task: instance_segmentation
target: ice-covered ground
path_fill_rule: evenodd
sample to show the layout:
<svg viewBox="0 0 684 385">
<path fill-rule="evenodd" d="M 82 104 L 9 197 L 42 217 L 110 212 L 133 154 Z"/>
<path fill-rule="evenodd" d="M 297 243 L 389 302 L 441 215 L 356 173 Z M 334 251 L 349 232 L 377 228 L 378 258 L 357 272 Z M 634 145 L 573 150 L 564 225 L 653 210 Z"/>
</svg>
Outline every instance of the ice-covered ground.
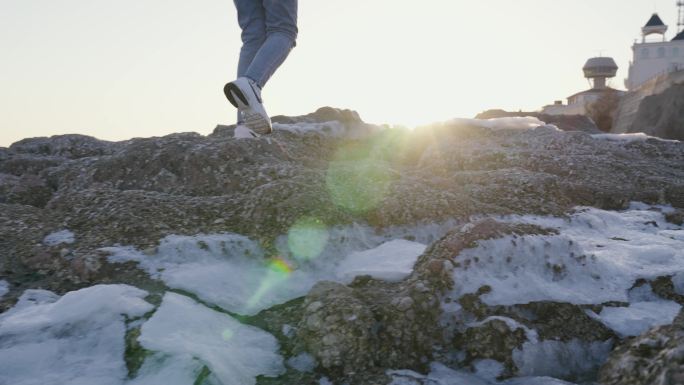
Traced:
<svg viewBox="0 0 684 385">
<path fill-rule="evenodd" d="M 189 236 L 170 236 L 162 240 L 155 255 L 149 256 L 131 247 L 112 247 L 103 249 L 111 254 L 109 258 L 111 262 L 135 261 L 152 276 L 163 280 L 169 287 L 193 293 L 203 300 L 236 314 L 253 315 L 260 311 L 305 295 L 318 281 L 327 280 L 349 283 L 358 275 L 370 275 L 376 278 L 392 281 L 400 280 L 409 275 L 417 258 L 423 253 L 427 244 L 439 239 L 454 223 L 450 222 L 438 225 L 433 224 L 414 227 L 399 227 L 388 229 L 384 234 L 378 234 L 370 227 L 358 225 L 330 229 L 320 228 L 295 229 L 276 241 L 278 253 L 268 257 L 256 242 L 246 237 L 235 234 L 222 234 Z M 404 240 L 409 235 L 416 241 Z"/>
<path fill-rule="evenodd" d="M 66 294 L 61 298 L 50 292 L 39 290 L 27 290 L 22 296 L 17 305 L 0 316 L 0 384 L 24 385 L 75 384 L 121 385 L 128 374 L 123 358 L 125 346 L 126 319 L 138 317 L 152 310 L 153 306 L 142 299 L 148 293 L 133 287 L 122 285 L 101 285 Z"/>
<path fill-rule="evenodd" d="M 100 285 L 59 296 L 44 290 L 27 290 L 15 306 L 0 316 L 0 384 L 110 384 L 114 385 L 191 384 L 203 373 L 210 373 L 207 384 L 253 384 L 257 375 L 276 376 L 287 366 L 304 371 L 313 370 L 311 357 L 305 354 L 283 361 L 274 337 L 181 294 L 167 293 L 158 309 L 144 300 L 148 293 L 127 285 Z M 682 307 L 676 303 L 658 298 L 647 283 L 634 288 L 636 279 L 672 276 L 676 291 L 684 292 L 684 228 L 665 221 L 663 212 L 669 208 L 633 204 L 630 209 L 618 213 L 583 207 L 566 218 L 514 216 L 499 219 L 557 229 L 558 235 L 511 236 L 479 242 L 477 246 L 458 255 L 460 261 L 471 260 L 468 270 L 456 269 L 454 273 L 455 288 L 450 295 L 454 299 L 488 284 L 493 290 L 481 297 L 485 303 L 507 305 L 541 301 L 554 301 L 581 304 L 622 303 L 626 306 L 604 306 L 600 313 L 587 312 L 622 336 L 636 335 L 654 326 L 670 323 Z M 392 228 L 380 233 L 369 227 L 358 225 L 334 228 L 308 227 L 294 229 L 276 241 L 277 256 L 269 256 L 252 240 L 236 234 L 199 235 L 194 237 L 171 236 L 162 240 L 156 251 L 147 254 L 129 247 L 106 248 L 113 262 L 135 260 L 152 276 L 163 280 L 168 286 L 193 293 L 202 300 L 235 313 L 250 314 L 305 294 L 316 281 L 326 279 L 348 282 L 359 274 L 370 274 L 380 279 L 399 280 L 411 273 L 413 263 L 429 244 L 441 237 L 454 223 Z M 496 382 L 502 365 L 489 359 L 473 363 L 476 373 L 456 371 L 435 362 L 429 376 L 403 370 L 390 371 L 395 385 L 427 383 L 445 385 L 564 385 L 563 381 L 539 376 L 565 377 L 570 373 L 585 371 L 603 360 L 612 347 L 610 342 L 540 341 L 535 330 L 525 328 L 529 340 L 512 355 L 521 375 L 529 377 Z M 142 325 L 138 342 L 151 352 L 134 378 L 130 378 L 123 357 L 126 328 Z M 496 317 L 515 328 L 522 326 L 512 319 Z M 444 311 L 460 312 L 458 304 Z"/>
<path fill-rule="evenodd" d="M 229 316 L 210 309 L 184 296 L 167 292 L 162 303 L 150 320 L 143 324 L 139 340 L 142 346 L 157 354 L 151 358 L 155 368 L 150 363 L 138 381 L 142 384 L 174 384 L 167 382 L 161 382 L 160 378 L 166 378 L 168 373 L 177 371 L 179 365 L 186 369 L 184 374 L 190 377 L 206 364 L 219 385 L 250 385 L 256 383 L 255 379 L 257 375 L 277 376 L 284 371 L 283 360 L 278 352 L 279 344 L 272 335 L 257 328 L 243 324 Z"/>
<path fill-rule="evenodd" d="M 652 280 L 662 276 L 674 276 L 675 289 L 681 290 L 684 273 L 684 228 L 666 221 L 664 215 L 669 207 L 652 207 L 634 203 L 628 210 L 621 212 L 606 211 L 592 208 L 580 208 L 566 218 L 523 216 L 498 218 L 503 221 L 533 224 L 559 231 L 557 235 L 508 236 L 498 239 L 479 241 L 477 247 L 463 251 L 457 259 L 468 267 L 453 270 L 455 287 L 449 296 L 454 299 L 488 285 L 492 290 L 480 297 L 487 305 L 511 305 L 547 301 L 585 305 L 613 302 L 611 306 L 604 306 L 599 315 L 587 309 L 587 314 L 603 323 L 622 337 L 638 335 L 656 326 L 671 324 L 682 308 L 679 304 L 659 298 L 653 293 L 649 284 L 634 287 L 638 279 Z M 589 373 L 607 357 L 612 348 L 612 342 L 554 341 L 538 341 L 535 334 L 527 331 L 528 339 L 521 349 L 513 351 L 513 358 L 521 375 L 548 376 L 566 378 L 578 373 Z M 445 305 L 446 319 L 461 312 L 460 306 L 452 302 Z"/>
<path fill-rule="evenodd" d="M 431 371 L 428 375 L 424 375 L 408 370 L 393 370 L 386 372 L 392 379 L 391 385 L 495 385 L 573 385 L 567 382 L 548 377 L 521 377 L 499 382 L 493 379 L 487 378 L 492 373 L 480 374 L 479 376 L 469 372 L 453 370 L 439 363 L 433 363 L 431 366 Z"/>
<path fill-rule="evenodd" d="M 635 133 L 613 134 L 595 134 L 591 135 L 593 138 L 603 140 L 627 143 L 645 141 L 650 139 L 655 140 L 673 142 L 678 142 L 675 140 L 671 140 L 650 136 L 644 133 Z"/>
<path fill-rule="evenodd" d="M 567 218 L 520 216 L 502 218 L 507 221 L 533 224 L 558 230 L 558 235 L 511 236 L 479 242 L 478 247 L 461 252 L 459 261 L 470 260 L 468 269 L 456 269 L 454 275 L 455 288 L 450 296 L 457 298 L 466 293 L 474 293 L 482 286 L 489 285 L 493 290 L 480 298 L 489 305 L 510 305 L 541 301 L 551 301 L 578 304 L 600 304 L 610 302 L 632 303 L 631 307 L 606 309 L 598 317 L 620 334 L 631 335 L 645 328 L 671 323 L 681 307 L 677 304 L 652 297 L 633 299 L 629 292 L 638 279 L 654 279 L 661 276 L 671 276 L 684 272 L 684 229 L 666 221 L 663 213 L 643 205 L 633 204 L 629 211 L 613 212 L 590 208 L 581 208 Z M 632 320 L 638 320 L 640 327 L 636 329 L 628 325 Z M 644 316 L 645 308 L 654 316 Z"/>
</svg>

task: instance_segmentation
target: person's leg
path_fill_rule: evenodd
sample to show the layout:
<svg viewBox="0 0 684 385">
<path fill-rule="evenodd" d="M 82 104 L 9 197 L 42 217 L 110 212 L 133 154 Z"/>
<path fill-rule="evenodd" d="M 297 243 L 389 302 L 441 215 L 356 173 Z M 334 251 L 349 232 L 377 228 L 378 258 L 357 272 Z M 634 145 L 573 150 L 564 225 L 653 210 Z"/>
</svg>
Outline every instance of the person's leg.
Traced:
<svg viewBox="0 0 684 385">
<path fill-rule="evenodd" d="M 250 64 L 244 75 L 256 82 L 259 87 L 263 88 L 268 81 L 278 68 L 284 62 L 292 48 L 296 45 L 296 40 L 298 32 L 297 23 L 297 8 L 298 4 L 297 0 L 261 0 L 265 13 L 266 38 Z"/>
<path fill-rule="evenodd" d="M 242 78 L 246 74 L 248 69 L 254 58 L 266 39 L 265 11 L 260 0 L 234 0 L 238 18 L 238 23 L 242 31 L 241 38 L 243 44 L 240 51 L 237 76 Z M 237 121 L 240 125 L 243 120 L 242 114 L 239 110 L 237 113 Z"/>
</svg>

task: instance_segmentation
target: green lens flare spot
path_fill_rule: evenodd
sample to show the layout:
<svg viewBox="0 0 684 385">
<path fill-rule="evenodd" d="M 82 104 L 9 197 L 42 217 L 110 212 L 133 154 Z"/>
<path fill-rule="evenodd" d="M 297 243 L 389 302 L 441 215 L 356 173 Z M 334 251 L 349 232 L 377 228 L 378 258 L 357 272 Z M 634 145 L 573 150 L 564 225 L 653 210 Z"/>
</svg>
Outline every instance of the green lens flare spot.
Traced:
<svg viewBox="0 0 684 385">
<path fill-rule="evenodd" d="M 314 218 L 303 218 L 298 221 L 292 226 L 288 232 L 288 247 L 293 256 L 298 260 L 303 261 L 313 259 L 319 256 L 322 252 L 327 244 L 329 237 L 329 233 L 326 225 L 321 220 Z"/>
<path fill-rule="evenodd" d="M 225 341 L 229 341 L 233 338 L 234 334 L 234 332 L 233 331 L 229 329 L 225 329 L 222 333 L 222 339 Z"/>
<path fill-rule="evenodd" d="M 361 214 L 379 206 L 389 191 L 393 178 L 390 166 L 387 159 L 390 155 L 387 149 L 379 144 L 364 143 L 346 146 L 338 150 L 330 164 L 326 176 L 326 185 L 329 193 L 334 203 L 355 214 Z"/>
</svg>

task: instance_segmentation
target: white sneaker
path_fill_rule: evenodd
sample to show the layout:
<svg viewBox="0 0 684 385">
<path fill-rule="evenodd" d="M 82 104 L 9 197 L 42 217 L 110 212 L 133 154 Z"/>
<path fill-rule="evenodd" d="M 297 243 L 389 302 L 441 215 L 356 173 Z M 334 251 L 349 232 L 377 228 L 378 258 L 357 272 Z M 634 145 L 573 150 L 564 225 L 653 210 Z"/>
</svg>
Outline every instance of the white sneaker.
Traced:
<svg viewBox="0 0 684 385">
<path fill-rule="evenodd" d="M 225 85 L 224 92 L 229 101 L 241 112 L 244 119 L 244 124 L 250 129 L 256 133 L 262 135 L 272 133 L 272 126 L 271 121 L 263 105 L 260 89 L 254 81 L 245 77 L 241 77 L 236 80 Z"/>
<path fill-rule="evenodd" d="M 258 138 L 260 135 L 251 130 L 246 126 L 243 124 L 238 124 L 235 129 L 234 132 L 234 138 L 237 139 L 249 139 Z"/>
</svg>

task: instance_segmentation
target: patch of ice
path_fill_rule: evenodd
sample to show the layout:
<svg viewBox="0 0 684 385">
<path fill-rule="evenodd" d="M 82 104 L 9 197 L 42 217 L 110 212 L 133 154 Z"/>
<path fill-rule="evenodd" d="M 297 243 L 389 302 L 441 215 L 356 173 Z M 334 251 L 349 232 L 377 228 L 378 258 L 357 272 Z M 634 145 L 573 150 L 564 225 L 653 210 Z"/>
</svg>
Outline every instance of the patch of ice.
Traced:
<svg viewBox="0 0 684 385">
<path fill-rule="evenodd" d="M 43 239 L 43 243 L 48 246 L 55 246 L 61 244 L 71 244 L 75 242 L 75 234 L 68 230 L 61 230 L 48 235 Z"/>
<path fill-rule="evenodd" d="M 198 360 L 190 356 L 186 355 L 169 356 L 161 354 L 155 354 L 146 359 L 142 366 L 139 370 L 136 378 L 126 382 L 125 385 L 186 385 L 196 383 L 197 379 L 201 374 L 204 365 Z"/>
<path fill-rule="evenodd" d="M 597 317 L 602 322 L 622 337 L 636 336 L 640 335 L 654 327 L 672 324 L 674 320 L 681 310 L 681 305 L 672 301 L 660 301 L 656 302 L 638 302 L 632 303 L 627 307 L 605 307 Z"/>
<path fill-rule="evenodd" d="M 549 377 L 519 377 L 517 378 L 510 379 L 501 383 L 503 385 L 574 385 L 572 383 Z"/>
<path fill-rule="evenodd" d="M 480 378 L 472 374 L 465 372 L 453 370 L 439 363 L 431 363 L 431 372 L 426 376 L 410 370 L 391 370 L 386 373 L 393 379 L 390 385 L 420 385 L 424 384 L 447 385 L 493 385 L 488 381 Z"/>
<path fill-rule="evenodd" d="M 55 294 L 41 290 L 32 290 L 24 293 L 16 306 L 0 316 L 0 383 L 18 385 L 64 384 L 79 385 L 94 384 L 103 385 L 120 385 L 127 375 L 124 359 L 125 318 L 141 316 L 152 309 L 152 305 L 144 301 L 147 292 L 125 285 L 99 285 L 66 294 L 60 298 Z"/>
<path fill-rule="evenodd" d="M 591 208 L 581 208 L 567 219 L 559 218 L 528 216 L 517 216 L 501 218 L 506 221 L 528 223 L 559 230 L 559 235 L 508 236 L 498 239 L 480 241 L 477 247 L 463 251 L 457 259 L 462 263 L 467 260 L 471 262 L 467 269 L 455 269 L 454 274 L 455 287 L 451 297 L 458 298 L 463 294 L 476 292 L 482 286 L 489 285 L 493 291 L 482 296 L 482 300 L 489 305 L 509 305 L 540 301 L 553 301 L 577 304 L 594 304 L 614 301 L 625 302 L 629 301 L 628 292 L 638 278 L 650 279 L 684 272 L 684 241 L 672 234 L 684 234 L 684 228 L 667 222 L 661 212 L 654 210 L 633 209 L 621 212 L 612 212 Z"/>
<path fill-rule="evenodd" d="M 142 326 L 139 341 L 146 349 L 168 355 L 172 358 L 161 363 L 163 367 L 155 369 L 153 362 L 145 369 L 159 376 L 165 376 L 174 370 L 165 366 L 172 365 L 177 368 L 178 364 L 195 373 L 198 366 L 193 363 L 196 359 L 208 367 L 222 385 L 251 385 L 256 383 L 256 375 L 277 376 L 284 372 L 282 357 L 278 354 L 279 346 L 275 337 L 255 327 L 244 325 L 231 317 L 205 307 L 187 297 L 172 293 L 166 293 L 161 305 L 150 319 Z"/>
<path fill-rule="evenodd" d="M 574 384 L 549 377 L 519 377 L 500 382 L 479 377 L 471 373 L 452 369 L 442 364 L 436 362 L 431 364 L 431 371 L 427 376 L 410 370 L 393 370 L 387 371 L 387 375 L 392 379 L 391 385 L 574 385 Z M 492 368 L 495 369 L 494 365 L 490 364 Z"/>
<path fill-rule="evenodd" d="M 298 355 L 287 360 L 287 365 L 292 368 L 300 372 L 313 372 L 316 366 L 316 361 L 313 356 L 307 353 L 302 353 Z"/>
<path fill-rule="evenodd" d="M 203 300 L 238 314 L 253 315 L 264 309 L 303 296 L 320 280 L 344 281 L 353 279 L 351 270 L 356 269 L 358 273 L 371 274 L 377 277 L 397 279 L 408 272 L 408 251 L 398 249 L 406 246 L 414 255 L 419 247 L 418 242 L 425 244 L 435 241 L 449 230 L 454 223 L 449 221 L 439 224 L 429 224 L 413 227 L 393 227 L 380 234 L 369 226 L 357 225 L 327 229 L 326 242 L 317 255 L 307 260 L 298 260 L 291 251 L 287 236 L 277 237 L 276 247 L 281 257 L 268 259 L 257 243 L 246 237 L 234 234 L 222 234 L 189 236 L 168 236 L 161 241 L 155 255 L 147 255 L 131 247 L 111 247 L 101 249 L 109 253 L 109 262 L 135 261 L 154 278 L 161 279 L 170 287 L 193 293 Z M 346 258 L 362 251 L 367 251 L 360 256 L 374 260 L 372 271 L 350 263 L 344 265 L 344 273 L 338 273 L 338 265 L 343 264 Z M 394 251 L 402 257 L 401 264 L 391 263 Z M 409 236 L 416 241 L 411 242 L 400 240 Z M 358 254 L 353 258 L 360 258 Z"/>
<path fill-rule="evenodd" d="M 404 240 L 395 240 L 383 244 L 376 248 L 359 252 L 355 252 L 347 256 L 340 264 L 337 270 L 337 277 L 348 284 L 353 281 L 354 277 L 362 275 L 369 275 L 378 279 L 393 282 L 400 281 L 410 275 L 419 256 L 423 254 L 426 248 L 425 244 Z"/>
<path fill-rule="evenodd" d="M 544 122 L 535 117 L 503 117 L 505 118 L 482 119 L 466 119 L 462 118 L 454 119 L 449 123 L 460 125 L 470 125 L 497 130 L 502 129 L 517 129 L 522 130 L 533 129 L 546 124 Z"/>
<path fill-rule="evenodd" d="M 684 272 L 680 272 L 676 274 L 671 278 L 671 279 L 674 286 L 675 292 L 680 295 L 684 295 Z"/>
<path fill-rule="evenodd" d="M 0 298 L 4 297 L 9 291 L 9 283 L 5 280 L 0 280 Z"/>
<path fill-rule="evenodd" d="M 627 143 L 645 141 L 651 139 L 662 141 L 677 142 L 676 140 L 672 140 L 664 139 L 647 135 L 644 133 L 633 133 L 615 134 L 611 134 L 607 133 L 605 134 L 596 134 L 590 135 L 595 139 Z"/>
<path fill-rule="evenodd" d="M 274 123 L 273 126 L 274 130 L 288 131 L 297 134 L 301 134 L 315 132 L 336 137 L 344 136 L 348 131 L 347 127 L 342 123 L 338 121 L 329 121 L 331 122 L 313 123 L 305 123 L 283 124 Z"/>
<path fill-rule="evenodd" d="M 469 327 L 478 327 L 488 323 L 492 321 L 497 320 L 504 322 L 508 326 L 509 330 L 514 331 L 518 329 L 523 329 L 525 332 L 527 340 L 532 343 L 537 343 L 539 338 L 536 330 L 531 329 L 524 325 L 513 319 L 508 317 L 498 316 L 491 316 L 481 321 L 473 323 L 466 325 Z"/>
<path fill-rule="evenodd" d="M 600 342 L 583 342 L 575 339 L 567 342 L 548 340 L 535 343 L 528 342 L 524 343 L 522 349 L 513 350 L 513 358 L 521 376 L 545 376 L 557 378 L 566 378 L 574 376 L 580 373 L 590 373 L 596 371 L 605 361 L 612 350 L 613 344 L 611 340 Z"/>
<path fill-rule="evenodd" d="M 495 360 L 488 359 L 473 361 L 473 367 L 476 375 L 481 378 L 492 382 L 496 381 L 498 377 L 502 374 L 505 368 L 504 368 L 503 364 Z"/>
</svg>

